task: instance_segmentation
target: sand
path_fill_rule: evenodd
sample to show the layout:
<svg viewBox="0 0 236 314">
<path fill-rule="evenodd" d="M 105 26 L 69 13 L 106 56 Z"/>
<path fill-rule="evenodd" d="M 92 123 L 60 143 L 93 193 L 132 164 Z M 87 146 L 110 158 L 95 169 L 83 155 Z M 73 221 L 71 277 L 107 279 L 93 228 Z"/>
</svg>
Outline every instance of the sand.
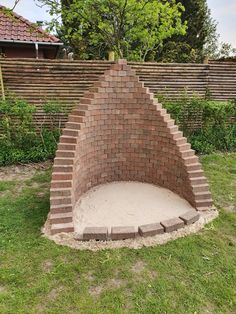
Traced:
<svg viewBox="0 0 236 314">
<path fill-rule="evenodd" d="M 176 217 L 192 208 L 189 203 L 172 192 L 166 189 L 149 184 L 134 182 L 115 182 L 98 186 L 92 189 L 82 196 L 75 209 L 74 218 L 75 232 L 71 233 L 62 233 L 54 235 L 50 235 L 50 223 L 48 218 L 42 230 L 43 235 L 57 244 L 80 250 L 89 250 L 94 251 L 106 249 L 113 249 L 126 247 L 133 249 L 139 249 L 143 247 L 152 247 L 158 245 L 162 245 L 170 241 L 196 233 L 202 229 L 207 224 L 213 221 L 218 215 L 218 211 L 214 208 L 204 212 L 200 212 L 200 219 L 193 224 L 172 232 L 149 237 L 142 237 L 138 236 L 134 239 L 121 240 L 117 241 L 80 241 L 76 240 L 81 231 L 86 226 L 125 226 L 129 225 L 138 227 L 138 225 L 156 222 L 166 219 Z"/>
<path fill-rule="evenodd" d="M 76 205 L 74 213 L 74 221 L 75 231 L 77 234 L 81 234 L 85 227 L 91 226 L 108 227 L 110 232 L 111 226 L 134 226 L 138 231 L 138 226 L 145 224 L 160 222 L 167 219 L 177 217 L 193 208 L 188 202 L 169 190 L 151 184 L 136 182 L 114 182 L 97 186 L 84 194 Z"/>
</svg>

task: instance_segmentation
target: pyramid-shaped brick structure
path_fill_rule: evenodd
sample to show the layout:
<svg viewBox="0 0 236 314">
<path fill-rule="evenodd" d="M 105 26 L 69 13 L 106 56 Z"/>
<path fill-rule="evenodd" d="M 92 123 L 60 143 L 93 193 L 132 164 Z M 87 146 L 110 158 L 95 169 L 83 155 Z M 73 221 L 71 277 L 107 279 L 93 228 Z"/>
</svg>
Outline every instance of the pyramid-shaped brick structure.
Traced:
<svg viewBox="0 0 236 314">
<path fill-rule="evenodd" d="M 186 200 L 195 208 L 200 211 L 208 209 L 212 206 L 212 200 L 208 185 L 197 156 L 172 120 L 167 112 L 162 107 L 127 64 L 125 60 L 120 60 L 108 69 L 84 96 L 77 107 L 71 113 L 62 134 L 54 162 L 50 195 L 50 217 L 51 233 L 74 232 L 73 219 L 73 211 L 75 204 L 85 192 L 97 185 L 115 181 L 136 181 L 149 183 L 169 189 Z"/>
</svg>

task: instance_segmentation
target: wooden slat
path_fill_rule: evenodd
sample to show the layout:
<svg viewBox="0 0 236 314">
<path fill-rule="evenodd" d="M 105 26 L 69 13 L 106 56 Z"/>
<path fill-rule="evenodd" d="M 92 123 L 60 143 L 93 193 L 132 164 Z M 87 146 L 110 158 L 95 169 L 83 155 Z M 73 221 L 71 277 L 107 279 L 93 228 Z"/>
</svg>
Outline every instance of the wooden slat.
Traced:
<svg viewBox="0 0 236 314">
<path fill-rule="evenodd" d="M 70 111 L 75 104 L 79 102 L 84 93 L 99 77 L 113 63 L 106 61 L 100 61 L 96 60 L 88 61 L 74 60 L 76 61 L 64 60 L 46 60 L 24 59 L 0 59 L 0 63 L 2 67 L 4 86 L 7 94 L 13 94 L 17 97 L 21 97 L 37 107 L 37 112 L 35 116 L 37 124 L 43 119 L 42 105 L 48 100 L 57 100 L 62 104 Z M 171 64 L 147 62 L 148 63 L 134 62 L 129 63 L 143 82 L 151 91 L 157 95 L 164 95 L 171 99 L 178 99 L 186 89 L 188 95 L 191 96 L 194 92 L 203 97 L 208 89 L 211 93 L 214 100 L 228 100 L 236 98 L 236 63 L 226 62 L 222 63 L 211 61 L 209 64 Z M 191 122 L 197 124 L 201 123 L 201 117 L 197 117 Z M 63 121 L 67 120 L 65 115 Z"/>
</svg>

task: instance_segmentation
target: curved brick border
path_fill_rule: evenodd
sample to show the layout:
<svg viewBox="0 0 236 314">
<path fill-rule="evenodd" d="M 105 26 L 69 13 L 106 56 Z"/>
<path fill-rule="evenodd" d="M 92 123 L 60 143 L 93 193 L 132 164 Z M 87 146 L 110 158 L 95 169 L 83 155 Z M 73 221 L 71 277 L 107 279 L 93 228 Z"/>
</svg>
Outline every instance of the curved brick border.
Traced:
<svg viewBox="0 0 236 314">
<path fill-rule="evenodd" d="M 138 227 L 138 233 L 136 233 L 135 228 L 131 226 L 123 227 L 112 227 L 109 235 L 107 227 L 86 227 L 83 232 L 82 237 L 77 239 L 86 241 L 93 240 L 100 240 L 104 241 L 111 240 L 119 240 L 132 239 L 137 236 L 141 236 L 145 237 L 152 236 L 169 232 L 172 232 L 184 227 L 185 225 L 189 225 L 195 223 L 200 217 L 199 213 L 195 210 L 191 210 L 180 216 L 157 223 L 144 225 Z"/>
<path fill-rule="evenodd" d="M 101 184 L 114 181 L 137 181 L 155 184 L 171 190 L 187 200 L 190 204 L 198 210 L 206 210 L 212 206 L 212 198 L 198 158 L 171 118 L 149 91 L 143 84 L 127 64 L 125 60 L 119 60 L 118 63 L 112 65 L 110 70 L 106 71 L 88 92 L 86 92 L 80 103 L 71 113 L 62 134 L 54 162 L 50 194 L 50 211 L 51 233 L 68 232 L 74 232 L 73 219 L 73 211 L 75 203 L 79 200 L 80 196 L 92 187 Z"/>
</svg>

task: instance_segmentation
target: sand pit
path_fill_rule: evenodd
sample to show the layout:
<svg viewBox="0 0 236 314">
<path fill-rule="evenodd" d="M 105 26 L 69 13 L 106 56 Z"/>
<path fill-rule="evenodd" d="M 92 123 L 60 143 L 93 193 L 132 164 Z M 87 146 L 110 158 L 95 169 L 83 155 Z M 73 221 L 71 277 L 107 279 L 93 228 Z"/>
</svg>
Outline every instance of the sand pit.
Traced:
<svg viewBox="0 0 236 314">
<path fill-rule="evenodd" d="M 163 221 L 172 218 L 177 217 L 193 209 L 193 208 L 188 202 L 172 192 L 164 188 L 158 187 L 151 184 L 136 182 L 112 182 L 112 183 L 101 185 L 90 190 L 81 197 L 75 208 L 74 215 L 74 221 L 75 231 L 78 235 L 83 233 L 84 227 L 101 227 L 106 226 L 110 232 L 112 226 L 134 226 L 137 232 L 139 226 Z"/>
</svg>

